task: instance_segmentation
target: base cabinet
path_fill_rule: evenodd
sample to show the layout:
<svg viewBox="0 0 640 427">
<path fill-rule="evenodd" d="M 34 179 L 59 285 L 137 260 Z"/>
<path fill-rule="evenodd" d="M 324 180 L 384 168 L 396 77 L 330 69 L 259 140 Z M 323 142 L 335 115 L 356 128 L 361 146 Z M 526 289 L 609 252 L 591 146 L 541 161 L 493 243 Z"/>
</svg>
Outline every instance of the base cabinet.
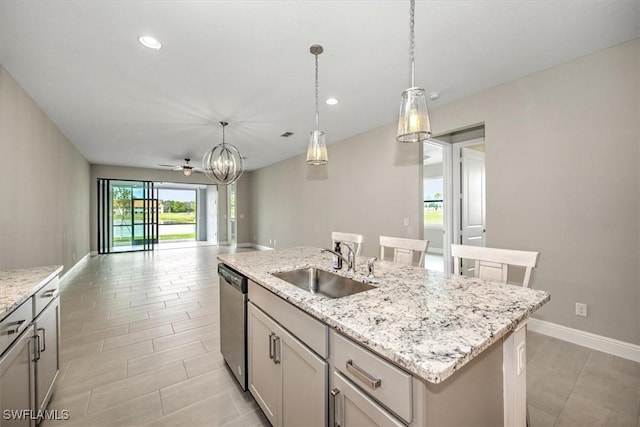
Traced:
<svg viewBox="0 0 640 427">
<path fill-rule="evenodd" d="M 35 408 L 35 388 L 34 335 L 34 327 L 30 325 L 20 338 L 4 353 L 0 359 L 0 427 L 30 427 L 36 424 L 31 415 Z"/>
<path fill-rule="evenodd" d="M 60 299 L 57 295 L 58 281 L 57 276 L 0 321 L 0 358 L 0 427 L 33 427 L 51 416 L 46 410 L 56 382 L 60 366 L 59 348 L 60 338 Z"/>
<path fill-rule="evenodd" d="M 328 363 L 317 355 L 254 304 L 249 303 L 248 316 L 248 341 L 249 389 L 271 424 L 276 427 L 303 426 L 327 427 Z"/>
<path fill-rule="evenodd" d="M 37 348 L 35 370 L 36 368 L 36 396 L 37 410 L 44 411 L 51 397 L 53 390 L 59 371 L 60 364 L 59 357 L 59 333 L 60 311 L 59 298 L 55 298 L 50 304 L 36 319 L 34 323 Z"/>
</svg>

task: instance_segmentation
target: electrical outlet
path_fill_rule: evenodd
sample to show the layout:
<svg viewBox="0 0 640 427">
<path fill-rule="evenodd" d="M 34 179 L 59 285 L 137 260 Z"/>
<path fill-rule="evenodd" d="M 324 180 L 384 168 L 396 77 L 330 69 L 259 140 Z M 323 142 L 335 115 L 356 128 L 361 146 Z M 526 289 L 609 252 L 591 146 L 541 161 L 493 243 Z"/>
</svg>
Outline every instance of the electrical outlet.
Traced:
<svg viewBox="0 0 640 427">
<path fill-rule="evenodd" d="M 576 303 L 575 308 L 575 313 L 577 316 L 586 317 L 587 317 L 587 304 L 583 303 Z"/>
<path fill-rule="evenodd" d="M 403 222 L 404 226 L 409 226 L 409 218 L 404 218 L 404 221 Z"/>
</svg>

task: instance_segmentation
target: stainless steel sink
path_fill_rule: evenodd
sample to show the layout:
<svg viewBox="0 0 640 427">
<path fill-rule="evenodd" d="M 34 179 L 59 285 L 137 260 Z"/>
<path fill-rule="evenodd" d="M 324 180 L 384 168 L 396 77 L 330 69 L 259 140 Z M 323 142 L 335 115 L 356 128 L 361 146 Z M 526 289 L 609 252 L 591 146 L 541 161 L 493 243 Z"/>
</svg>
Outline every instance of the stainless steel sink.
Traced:
<svg viewBox="0 0 640 427">
<path fill-rule="evenodd" d="M 272 273 L 272 275 L 292 284 L 313 294 L 319 294 L 331 298 L 338 298 L 348 296 L 375 288 L 375 287 L 365 283 L 360 282 L 329 272 L 311 267 L 289 271 L 276 273 Z"/>
</svg>

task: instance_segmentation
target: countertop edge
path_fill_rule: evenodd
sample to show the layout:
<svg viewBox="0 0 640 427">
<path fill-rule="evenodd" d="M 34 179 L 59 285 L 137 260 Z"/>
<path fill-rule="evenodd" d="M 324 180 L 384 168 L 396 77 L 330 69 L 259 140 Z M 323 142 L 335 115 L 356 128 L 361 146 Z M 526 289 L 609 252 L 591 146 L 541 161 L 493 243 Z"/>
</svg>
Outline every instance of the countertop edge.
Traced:
<svg viewBox="0 0 640 427">
<path fill-rule="evenodd" d="M 17 300 L 10 305 L 6 306 L 4 310 L 0 314 L 0 321 L 6 317 L 13 311 L 41 289 L 44 286 L 60 273 L 64 267 L 63 265 L 50 265 L 52 266 L 33 267 L 36 268 L 46 268 L 50 267 L 54 269 L 49 275 L 42 279 L 35 285 L 26 292 L 21 295 Z M 24 269 L 20 269 L 20 271 L 25 271 L 30 268 L 26 268 Z"/>
</svg>

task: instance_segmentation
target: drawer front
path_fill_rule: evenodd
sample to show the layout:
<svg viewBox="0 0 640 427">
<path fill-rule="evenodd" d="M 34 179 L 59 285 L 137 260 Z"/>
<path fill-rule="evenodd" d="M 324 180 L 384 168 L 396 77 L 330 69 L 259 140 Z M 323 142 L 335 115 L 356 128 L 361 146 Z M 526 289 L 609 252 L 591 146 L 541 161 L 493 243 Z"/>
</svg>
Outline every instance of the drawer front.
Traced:
<svg viewBox="0 0 640 427">
<path fill-rule="evenodd" d="M 33 310 L 32 305 L 31 298 L 29 298 L 10 314 L 0 322 L 0 354 L 4 353 L 14 340 L 19 337 L 22 332 L 27 329 L 32 321 Z"/>
<path fill-rule="evenodd" d="M 34 296 L 34 315 L 36 316 L 52 301 L 53 301 L 58 294 L 59 284 L 59 280 L 57 276 L 39 290 Z"/>
<path fill-rule="evenodd" d="M 295 336 L 319 355 L 325 359 L 329 356 L 328 351 L 328 327 L 324 324 L 266 289 L 250 280 L 249 283 L 249 300 L 266 312 Z"/>
<path fill-rule="evenodd" d="M 412 422 L 412 376 L 361 346 L 332 330 L 334 367 L 364 391 L 408 423 Z"/>
</svg>

